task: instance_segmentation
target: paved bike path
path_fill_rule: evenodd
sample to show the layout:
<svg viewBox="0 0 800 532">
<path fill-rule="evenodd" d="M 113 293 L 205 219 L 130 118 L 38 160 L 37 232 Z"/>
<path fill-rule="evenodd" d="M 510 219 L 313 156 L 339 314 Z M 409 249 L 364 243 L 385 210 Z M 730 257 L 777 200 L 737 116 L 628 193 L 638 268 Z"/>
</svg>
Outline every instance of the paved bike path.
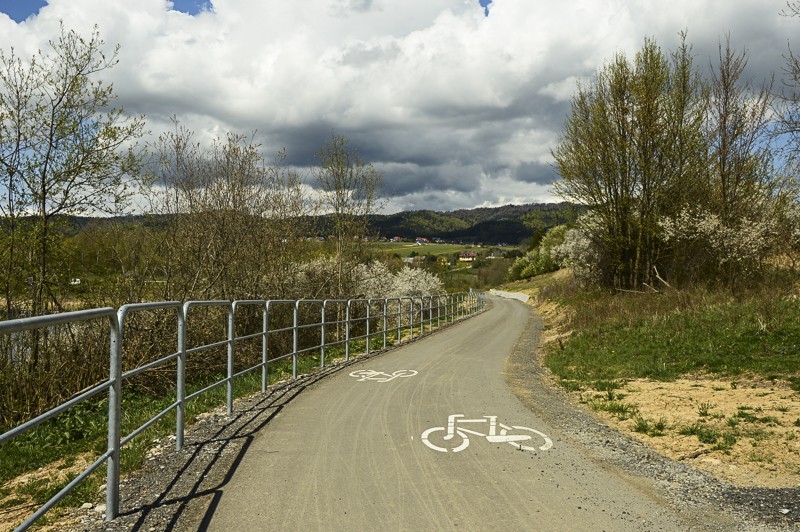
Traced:
<svg viewBox="0 0 800 532">
<path fill-rule="evenodd" d="M 418 342 L 352 366 L 312 386 L 284 407 L 256 438 L 227 486 L 210 520 L 209 530 L 364 530 L 499 529 L 522 530 L 669 530 L 702 529 L 694 518 L 690 524 L 666 504 L 651 481 L 630 478 L 596 464 L 529 411 L 509 390 L 503 378 L 503 363 L 530 319 L 528 310 L 522 303 L 492 298 L 492 310 Z M 491 443 L 485 438 L 470 434 L 468 446 L 462 452 L 437 452 L 422 443 L 421 434 L 431 427 L 447 425 L 448 415 L 463 414 L 472 419 L 495 415 L 501 423 L 532 428 L 549 435 L 554 444 L 548 451 L 520 451 L 505 443 Z M 348 375 L 355 370 L 373 370 L 391 374 L 400 370 L 416 370 L 418 374 L 380 382 L 372 380 L 361 381 Z M 485 432 L 489 423 L 475 423 L 463 427 Z"/>
</svg>

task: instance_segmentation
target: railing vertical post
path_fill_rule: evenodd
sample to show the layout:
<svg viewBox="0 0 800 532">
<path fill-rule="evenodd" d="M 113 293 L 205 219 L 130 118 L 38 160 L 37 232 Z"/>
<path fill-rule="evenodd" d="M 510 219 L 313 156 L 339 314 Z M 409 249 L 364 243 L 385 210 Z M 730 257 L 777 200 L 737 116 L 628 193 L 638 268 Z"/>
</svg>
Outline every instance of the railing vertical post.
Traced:
<svg viewBox="0 0 800 532">
<path fill-rule="evenodd" d="M 110 322 L 109 379 L 110 383 L 108 393 L 109 406 L 108 415 L 108 450 L 110 455 L 107 464 L 106 497 L 106 521 L 110 521 L 116 518 L 119 512 L 120 451 L 121 423 L 121 402 L 122 384 L 121 357 L 122 329 L 118 314 L 110 316 Z"/>
<path fill-rule="evenodd" d="M 410 339 L 413 339 L 414 335 L 414 322 L 413 318 L 414 312 L 414 303 L 413 298 L 409 298 L 409 323 Z"/>
<path fill-rule="evenodd" d="M 266 301 L 263 316 L 263 323 L 264 339 L 262 345 L 262 393 L 265 393 L 269 384 L 268 380 L 269 376 L 268 368 L 269 346 L 269 319 L 270 301 Z"/>
<path fill-rule="evenodd" d="M 351 322 L 350 324 L 351 316 L 351 306 L 352 300 L 348 300 L 346 306 L 345 343 L 345 361 L 349 361 L 350 347 L 350 338 Z"/>
<path fill-rule="evenodd" d="M 370 331 L 371 309 L 371 299 L 367 299 L 366 322 L 366 355 L 369 355 L 370 351 Z"/>
<path fill-rule="evenodd" d="M 297 357 L 299 345 L 299 336 L 298 331 L 299 319 L 299 311 L 300 299 L 295 302 L 293 317 L 293 348 L 292 359 L 293 375 L 293 379 L 297 379 Z"/>
<path fill-rule="evenodd" d="M 402 325 L 402 298 L 398 298 L 397 326 L 397 342 L 398 344 L 402 343 L 401 329 Z"/>
<path fill-rule="evenodd" d="M 234 312 L 236 304 L 232 303 L 228 307 L 228 334 L 227 357 L 227 376 L 226 399 L 227 413 L 232 415 L 233 407 L 233 384 L 234 362 L 235 319 Z"/>
<path fill-rule="evenodd" d="M 325 300 L 322 302 L 321 317 L 321 324 L 320 357 L 321 368 L 324 368 L 326 343 L 326 307 L 329 300 Z"/>
<path fill-rule="evenodd" d="M 433 296 L 429 296 L 429 332 L 433 332 Z"/>
<path fill-rule="evenodd" d="M 387 316 L 388 306 L 388 299 L 384 297 L 383 302 L 383 349 L 387 348 L 387 334 L 388 320 Z"/>
<path fill-rule="evenodd" d="M 176 377 L 176 400 L 177 404 L 176 415 L 176 451 L 180 451 L 184 445 L 185 421 L 185 375 L 186 353 L 186 305 L 178 306 L 178 329 L 177 333 L 178 351 Z"/>
</svg>

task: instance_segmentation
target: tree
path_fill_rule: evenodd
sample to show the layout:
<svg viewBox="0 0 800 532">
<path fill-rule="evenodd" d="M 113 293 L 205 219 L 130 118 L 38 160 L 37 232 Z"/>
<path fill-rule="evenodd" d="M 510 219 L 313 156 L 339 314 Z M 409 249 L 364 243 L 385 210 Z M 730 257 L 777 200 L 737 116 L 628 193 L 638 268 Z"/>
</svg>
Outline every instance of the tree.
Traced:
<svg viewBox="0 0 800 532">
<path fill-rule="evenodd" d="M 657 221 L 687 194 L 691 194 L 692 176 L 701 165 L 701 128 L 704 106 L 703 92 L 684 36 L 678 52 L 668 55 L 648 38 L 632 63 L 621 53 L 603 68 L 591 82 L 578 88 L 560 141 L 553 153 L 561 180 L 555 187 L 561 197 L 591 207 L 604 231 L 593 236 L 601 257 L 597 269 L 603 283 L 620 288 L 633 288 L 652 281 L 653 270 L 662 252 Z"/>
<path fill-rule="evenodd" d="M 356 151 L 350 147 L 347 137 L 334 134 L 318 154 L 319 165 L 316 174 L 323 210 L 327 212 L 327 216 L 330 222 L 330 238 L 334 241 L 337 264 L 337 297 L 345 297 L 345 289 L 354 266 L 365 258 L 366 252 L 365 242 L 368 235 L 368 218 L 378 210 L 379 191 L 382 179 L 381 174 L 359 157 Z"/>
<path fill-rule="evenodd" d="M 163 297 L 169 299 L 260 299 L 276 295 L 280 298 L 292 297 L 293 293 L 289 274 L 297 260 L 301 260 L 307 234 L 308 205 L 299 175 L 281 168 L 284 153 L 279 153 L 274 165 L 267 164 L 251 137 L 229 132 L 224 139 L 215 139 L 211 146 L 204 146 L 194 141 L 194 133 L 175 122 L 175 130 L 162 135 L 152 148 L 154 156 L 148 170 L 159 185 L 149 191 L 152 212 L 166 215 L 168 223 L 153 261 L 161 265 L 156 274 L 164 289 Z M 310 294 L 295 294 L 302 298 Z"/>
<path fill-rule="evenodd" d="M 3 282 L 7 316 L 13 315 L 20 274 L 29 278 L 31 287 L 31 312 L 39 314 L 60 306 L 50 262 L 58 244 L 54 226 L 59 215 L 105 212 L 114 212 L 125 203 L 127 181 L 138 174 L 141 159 L 136 150 L 136 141 L 143 133 L 143 119 L 127 117 L 122 108 L 114 107 L 115 94 L 112 85 L 103 83 L 99 76 L 117 64 L 118 47 L 107 57 L 104 51 L 105 45 L 96 26 L 87 40 L 62 26 L 60 36 L 50 44 L 49 52 L 40 51 L 27 61 L 19 57 L 13 49 L 7 54 L 0 51 L 0 167 L 3 173 L 2 201 L 8 244 L 4 260 Z M 20 221 L 23 213 L 31 219 L 27 240 L 21 240 Z M 25 246 L 26 261 L 22 261 L 20 246 Z"/>
</svg>

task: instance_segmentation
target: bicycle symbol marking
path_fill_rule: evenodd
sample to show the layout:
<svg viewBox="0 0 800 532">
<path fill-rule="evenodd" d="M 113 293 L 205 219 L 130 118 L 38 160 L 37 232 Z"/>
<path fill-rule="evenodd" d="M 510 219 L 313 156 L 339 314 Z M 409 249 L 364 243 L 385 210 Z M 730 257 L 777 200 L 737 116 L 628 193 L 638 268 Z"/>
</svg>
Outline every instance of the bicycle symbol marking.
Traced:
<svg viewBox="0 0 800 532">
<path fill-rule="evenodd" d="M 486 438 L 491 443 L 506 443 L 520 450 L 533 451 L 539 450 L 545 451 L 551 448 L 553 444 L 551 439 L 545 434 L 537 430 L 527 427 L 514 425 L 510 426 L 497 421 L 497 416 L 484 416 L 478 419 L 466 419 L 462 413 L 448 416 L 447 427 L 432 427 L 423 432 L 421 438 L 425 445 L 438 452 L 459 452 L 470 446 L 469 434 Z M 488 423 L 488 433 L 462 427 L 467 423 L 471 424 Z M 531 441 L 530 445 L 522 444 Z"/>
<path fill-rule="evenodd" d="M 357 378 L 359 382 L 368 381 L 387 382 L 399 378 L 411 377 L 416 375 L 419 373 L 414 370 L 398 370 L 390 374 L 373 370 L 357 370 L 359 371 L 354 371 L 349 374 L 352 377 Z"/>
</svg>

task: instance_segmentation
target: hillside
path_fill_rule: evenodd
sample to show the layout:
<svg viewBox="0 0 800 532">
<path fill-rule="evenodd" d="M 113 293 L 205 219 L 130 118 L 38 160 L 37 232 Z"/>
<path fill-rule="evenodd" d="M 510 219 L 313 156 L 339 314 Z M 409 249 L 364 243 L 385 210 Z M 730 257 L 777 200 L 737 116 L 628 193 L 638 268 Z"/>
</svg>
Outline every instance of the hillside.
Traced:
<svg viewBox="0 0 800 532">
<path fill-rule="evenodd" d="M 370 222 L 374 230 L 382 236 L 390 238 L 394 237 L 411 238 L 417 237 L 440 238 L 444 240 L 471 243 L 498 244 L 504 243 L 515 245 L 532 236 L 534 232 L 564 223 L 574 218 L 577 208 L 568 203 L 542 204 L 510 205 L 492 208 L 465 209 L 448 212 L 440 212 L 427 210 L 413 211 L 406 211 L 390 215 L 375 215 Z"/>
<path fill-rule="evenodd" d="M 465 209 L 448 212 L 425 210 L 400 212 L 388 215 L 375 215 L 370 219 L 371 233 L 388 238 L 399 237 L 410 239 L 418 237 L 437 238 L 447 241 L 464 243 L 501 244 L 517 245 L 539 232 L 574 219 L 580 208 L 568 203 L 509 205 L 492 208 Z M 90 225 L 118 221 L 132 222 L 159 227 L 166 223 L 167 216 L 161 215 L 129 215 L 120 217 L 59 216 L 61 230 L 70 235 Z M 328 217 L 323 215 L 310 225 L 323 235 L 329 223 Z"/>
</svg>

